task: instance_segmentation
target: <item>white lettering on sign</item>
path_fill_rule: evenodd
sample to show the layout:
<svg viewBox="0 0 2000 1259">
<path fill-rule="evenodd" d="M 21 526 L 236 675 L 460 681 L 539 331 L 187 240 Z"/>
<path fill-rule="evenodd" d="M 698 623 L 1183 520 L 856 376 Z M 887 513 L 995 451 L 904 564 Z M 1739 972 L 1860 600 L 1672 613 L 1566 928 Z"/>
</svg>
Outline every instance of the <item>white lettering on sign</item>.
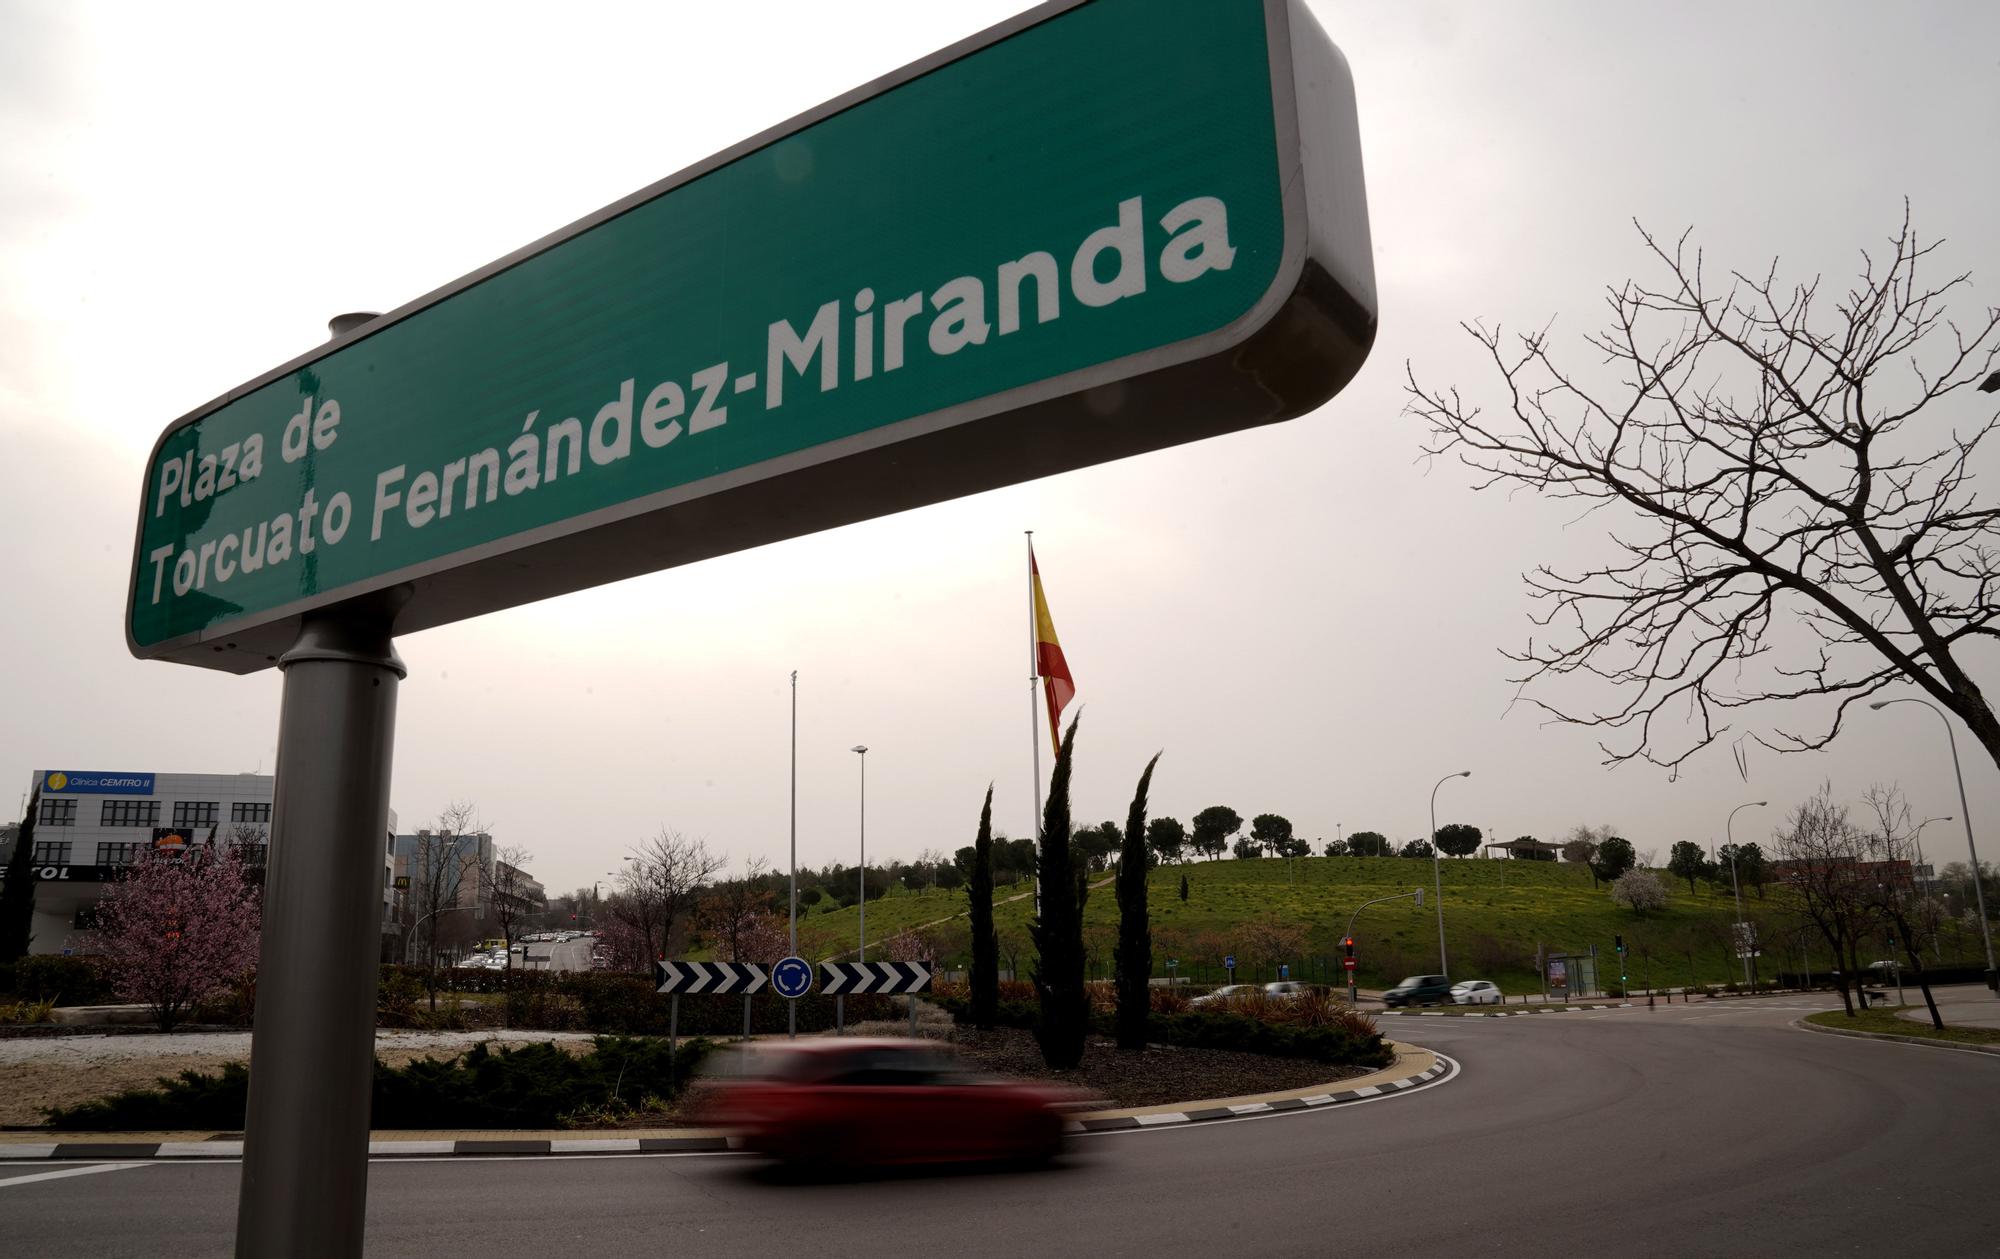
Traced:
<svg viewBox="0 0 2000 1259">
<path fill-rule="evenodd" d="M 1143 197 L 1120 200 L 1111 221 L 1088 232 L 1063 264 L 1058 253 L 1038 249 L 996 263 L 991 274 L 965 274 L 883 301 L 871 286 L 819 305 L 801 331 L 788 317 L 768 323 L 762 373 L 733 374 L 727 361 L 645 386 L 636 375 L 618 382 L 595 410 L 544 421 L 541 409 L 528 410 L 512 439 L 415 472 L 403 462 L 377 472 L 369 504 L 369 544 L 398 532 L 423 531 L 506 498 L 517 497 L 730 424 L 725 396 L 761 398 L 765 412 L 778 411 L 799 389 L 830 394 L 845 380 L 858 384 L 912 366 L 914 353 L 934 363 L 955 360 L 995 341 L 1060 322 L 1066 297 L 1085 310 L 1146 298 L 1152 275 L 1170 284 L 1185 284 L 1234 265 L 1226 205 L 1219 197 L 1199 196 L 1176 204 L 1156 221 L 1165 238 L 1151 254 Z M 155 547 L 147 552 L 150 602 L 214 588 L 343 542 L 355 509 L 349 491 L 317 484 L 307 469 L 299 507 L 224 534 Z M 153 513 L 160 517 L 171 503 L 184 510 L 261 476 L 266 436 L 255 432 L 215 453 L 184 450 L 161 460 L 153 476 Z M 277 430 L 278 455 L 289 465 L 331 448 L 339 438 L 343 411 L 336 398 L 307 396 Z M 843 356 L 843 326 L 852 349 Z"/>
</svg>

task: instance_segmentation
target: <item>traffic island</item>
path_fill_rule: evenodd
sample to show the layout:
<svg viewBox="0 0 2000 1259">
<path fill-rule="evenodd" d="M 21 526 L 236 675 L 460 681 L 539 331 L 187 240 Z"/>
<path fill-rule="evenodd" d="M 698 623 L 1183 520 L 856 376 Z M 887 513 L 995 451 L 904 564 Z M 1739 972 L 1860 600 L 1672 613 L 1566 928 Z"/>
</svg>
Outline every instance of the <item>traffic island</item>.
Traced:
<svg viewBox="0 0 2000 1259">
<path fill-rule="evenodd" d="M 1850 1018 L 1840 1009 L 1815 1013 L 1794 1022 L 1794 1026 L 1808 1031 L 1864 1039 L 1946 1048 L 1972 1052 L 2000 1055 L 2000 1029 L 1950 1026 L 1940 1029 L 1899 1016 L 1899 1012 L 1920 1007 L 1889 1007 L 1858 1011 Z"/>
<path fill-rule="evenodd" d="M 1093 1110 L 1072 1115 L 1068 1127 L 1076 1135 L 1191 1125 L 1340 1107 L 1420 1090 L 1451 1080 L 1459 1069 L 1453 1060 L 1416 1046 L 1391 1042 L 1396 1057 L 1390 1067 L 1329 1083 L 1250 1095 L 1209 1098 L 1155 1106 Z M 701 1128 L 657 1128 L 600 1131 L 550 1130 L 410 1131 L 372 1133 L 369 1148 L 370 1159 L 407 1158 L 722 1154 L 737 1148 L 726 1132 Z M 72 1133 L 0 1133 L 0 1161 L 228 1161 L 243 1157 L 241 1132 Z"/>
<path fill-rule="evenodd" d="M 1490 1010 L 1483 1010 L 1466 1007 L 1452 1007 L 1429 1009 L 1405 1009 L 1370 1011 L 1371 1017 L 1440 1017 L 1463 1018 L 1501 1018 L 1625 1008 L 1629 1008 L 1637 1003 L 1629 1001 L 1604 1002 L 1535 1006 L 1527 1006 L 1511 1009 L 1503 1007 Z"/>
</svg>

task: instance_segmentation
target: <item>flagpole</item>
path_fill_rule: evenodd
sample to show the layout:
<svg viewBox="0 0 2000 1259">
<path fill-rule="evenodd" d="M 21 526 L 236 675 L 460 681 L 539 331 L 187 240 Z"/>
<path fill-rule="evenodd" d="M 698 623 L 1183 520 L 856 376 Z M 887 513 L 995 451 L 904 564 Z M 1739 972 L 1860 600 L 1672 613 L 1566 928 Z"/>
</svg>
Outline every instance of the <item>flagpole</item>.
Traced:
<svg viewBox="0 0 2000 1259">
<path fill-rule="evenodd" d="M 1027 538 L 1027 552 L 1030 563 L 1028 590 L 1028 606 L 1030 625 L 1030 722 L 1034 809 L 1031 833 L 1036 842 L 1037 858 L 1034 905 L 1038 917 L 1040 910 L 1039 842 L 1042 822 L 1039 757 L 1039 714 L 1036 690 L 1039 679 L 1039 661 L 1034 583 L 1034 557 L 1032 547 L 1032 530 L 1024 531 Z"/>
</svg>

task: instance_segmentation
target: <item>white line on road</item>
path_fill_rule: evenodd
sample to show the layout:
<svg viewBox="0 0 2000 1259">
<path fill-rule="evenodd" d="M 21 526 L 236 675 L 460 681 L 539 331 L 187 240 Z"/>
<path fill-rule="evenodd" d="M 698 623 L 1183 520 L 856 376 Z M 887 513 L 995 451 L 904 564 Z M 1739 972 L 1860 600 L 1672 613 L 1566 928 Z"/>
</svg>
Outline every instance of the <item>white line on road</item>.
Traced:
<svg viewBox="0 0 2000 1259">
<path fill-rule="evenodd" d="M 0 1180 L 0 1190 L 36 1182 L 131 1169 L 149 1165 L 144 1163 L 107 1163 L 74 1167 Z"/>
</svg>

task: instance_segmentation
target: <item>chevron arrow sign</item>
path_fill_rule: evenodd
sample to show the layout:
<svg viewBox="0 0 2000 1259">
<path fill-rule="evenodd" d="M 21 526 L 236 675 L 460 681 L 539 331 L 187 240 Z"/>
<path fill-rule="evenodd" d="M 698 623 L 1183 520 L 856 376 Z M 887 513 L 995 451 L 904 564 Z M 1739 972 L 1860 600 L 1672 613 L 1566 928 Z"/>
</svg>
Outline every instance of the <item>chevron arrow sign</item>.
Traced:
<svg viewBox="0 0 2000 1259">
<path fill-rule="evenodd" d="M 931 962 L 825 962 L 821 964 L 823 993 L 830 995 L 859 995 L 866 994 L 893 995 L 929 991 L 932 981 Z"/>
<path fill-rule="evenodd" d="M 658 992 L 664 994 L 750 995 L 763 988 L 769 979 L 767 969 L 762 965 L 746 963 L 679 961 L 655 961 L 654 972 Z"/>
</svg>

